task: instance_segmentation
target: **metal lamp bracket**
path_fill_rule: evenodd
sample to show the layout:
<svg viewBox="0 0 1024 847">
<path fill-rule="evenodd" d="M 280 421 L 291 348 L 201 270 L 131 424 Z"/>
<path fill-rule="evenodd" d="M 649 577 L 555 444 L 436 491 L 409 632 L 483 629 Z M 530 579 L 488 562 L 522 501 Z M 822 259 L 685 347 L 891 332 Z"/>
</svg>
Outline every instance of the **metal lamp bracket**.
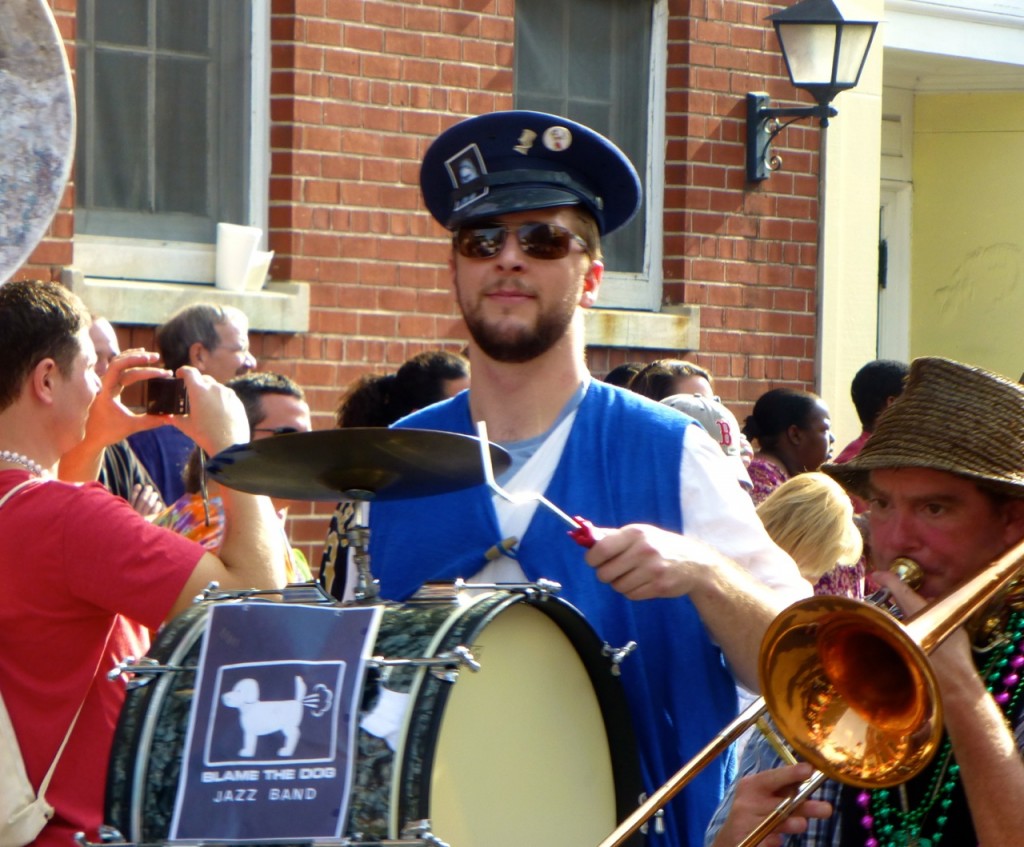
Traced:
<svg viewBox="0 0 1024 847">
<path fill-rule="evenodd" d="M 801 107 L 769 108 L 770 98 L 765 92 L 747 93 L 746 99 L 747 105 L 746 174 L 748 182 L 760 182 L 768 178 L 771 172 L 779 169 L 782 164 L 781 157 L 772 152 L 771 143 L 789 125 L 804 118 L 817 117 L 822 127 L 828 126 L 828 119 L 839 113 L 829 105 L 820 105 Z M 779 118 L 789 118 L 784 123 Z"/>
</svg>

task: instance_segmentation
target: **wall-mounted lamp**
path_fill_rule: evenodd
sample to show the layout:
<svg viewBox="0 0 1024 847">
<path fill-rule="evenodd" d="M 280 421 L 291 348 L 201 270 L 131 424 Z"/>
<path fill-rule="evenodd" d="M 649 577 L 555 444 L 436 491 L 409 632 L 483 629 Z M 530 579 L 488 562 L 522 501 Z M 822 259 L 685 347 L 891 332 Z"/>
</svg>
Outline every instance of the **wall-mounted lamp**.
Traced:
<svg viewBox="0 0 1024 847">
<path fill-rule="evenodd" d="M 752 182 L 762 181 L 781 165 L 781 160 L 771 153 L 771 142 L 789 124 L 806 117 L 818 117 L 822 127 L 828 126 L 828 119 L 838 113 L 829 105 L 839 92 L 856 86 L 865 63 L 878 21 L 846 20 L 833 0 L 803 0 L 768 17 L 774 26 L 792 84 L 809 92 L 817 102 L 815 106 L 780 108 L 768 108 L 769 96 L 763 93 L 747 94 L 747 132 L 746 155 L 747 179 Z M 779 118 L 791 118 L 783 124 Z"/>
</svg>

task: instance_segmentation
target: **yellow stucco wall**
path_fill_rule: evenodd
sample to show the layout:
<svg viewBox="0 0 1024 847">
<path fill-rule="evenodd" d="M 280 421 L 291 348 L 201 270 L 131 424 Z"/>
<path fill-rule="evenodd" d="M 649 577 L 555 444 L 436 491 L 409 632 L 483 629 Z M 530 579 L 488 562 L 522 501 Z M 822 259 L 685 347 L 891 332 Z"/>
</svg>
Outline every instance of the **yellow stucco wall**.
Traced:
<svg viewBox="0 0 1024 847">
<path fill-rule="evenodd" d="M 1000 92 L 916 96 L 913 159 L 914 203 L 910 339 L 912 356 L 940 355 L 975 364 L 1017 379 L 1024 370 L 1024 94 Z"/>
</svg>

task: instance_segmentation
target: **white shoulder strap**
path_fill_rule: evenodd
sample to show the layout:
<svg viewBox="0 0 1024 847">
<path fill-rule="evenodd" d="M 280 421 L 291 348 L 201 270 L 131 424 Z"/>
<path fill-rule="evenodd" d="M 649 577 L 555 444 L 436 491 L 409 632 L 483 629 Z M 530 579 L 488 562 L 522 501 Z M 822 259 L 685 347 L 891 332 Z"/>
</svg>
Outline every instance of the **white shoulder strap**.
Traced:
<svg viewBox="0 0 1024 847">
<path fill-rule="evenodd" d="M 47 789 L 60 758 L 73 730 L 85 701 L 83 699 L 69 727 L 51 764 L 40 785 L 37 796 L 44 797 Z M 37 477 L 32 477 L 12 487 L 0 499 L 0 509 L 8 502 L 12 496 L 30 485 L 41 483 L 46 481 Z"/>
<path fill-rule="evenodd" d="M 14 494 L 30 485 L 40 483 L 45 481 L 37 477 L 32 477 L 14 486 L 0 498 L 0 507 L 2 507 Z"/>
</svg>

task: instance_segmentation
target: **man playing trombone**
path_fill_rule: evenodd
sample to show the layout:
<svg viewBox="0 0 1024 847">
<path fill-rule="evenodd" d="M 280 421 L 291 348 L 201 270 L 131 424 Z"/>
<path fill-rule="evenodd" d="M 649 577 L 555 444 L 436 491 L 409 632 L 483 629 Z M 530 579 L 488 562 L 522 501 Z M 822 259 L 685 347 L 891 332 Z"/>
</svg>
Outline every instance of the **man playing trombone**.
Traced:
<svg viewBox="0 0 1024 847">
<path fill-rule="evenodd" d="M 929 658 L 938 686 L 945 730 L 924 769 L 902 784 L 886 788 L 853 787 L 831 780 L 761 844 L 809 847 L 892 847 L 896 845 L 1004 847 L 1020 843 L 1024 829 L 1024 655 L 1024 596 L 1017 583 L 1019 549 L 1006 553 L 1024 540 L 1024 387 L 994 374 L 942 358 L 923 358 L 913 362 L 904 394 L 883 416 L 873 437 L 860 455 L 845 465 L 824 465 L 823 470 L 868 503 L 871 546 L 877 579 L 908 616 L 927 606 L 932 614 L 954 604 L 939 600 L 957 586 L 992 583 L 994 571 L 1005 573 L 994 602 L 979 601 L 951 625 L 966 621 Z M 807 763 L 780 768 L 760 738 L 745 752 L 740 774 L 712 822 L 705 844 L 709 847 L 734 847 L 812 772 Z M 901 556 L 918 562 L 924 578 L 916 593 L 884 569 Z"/>
</svg>

